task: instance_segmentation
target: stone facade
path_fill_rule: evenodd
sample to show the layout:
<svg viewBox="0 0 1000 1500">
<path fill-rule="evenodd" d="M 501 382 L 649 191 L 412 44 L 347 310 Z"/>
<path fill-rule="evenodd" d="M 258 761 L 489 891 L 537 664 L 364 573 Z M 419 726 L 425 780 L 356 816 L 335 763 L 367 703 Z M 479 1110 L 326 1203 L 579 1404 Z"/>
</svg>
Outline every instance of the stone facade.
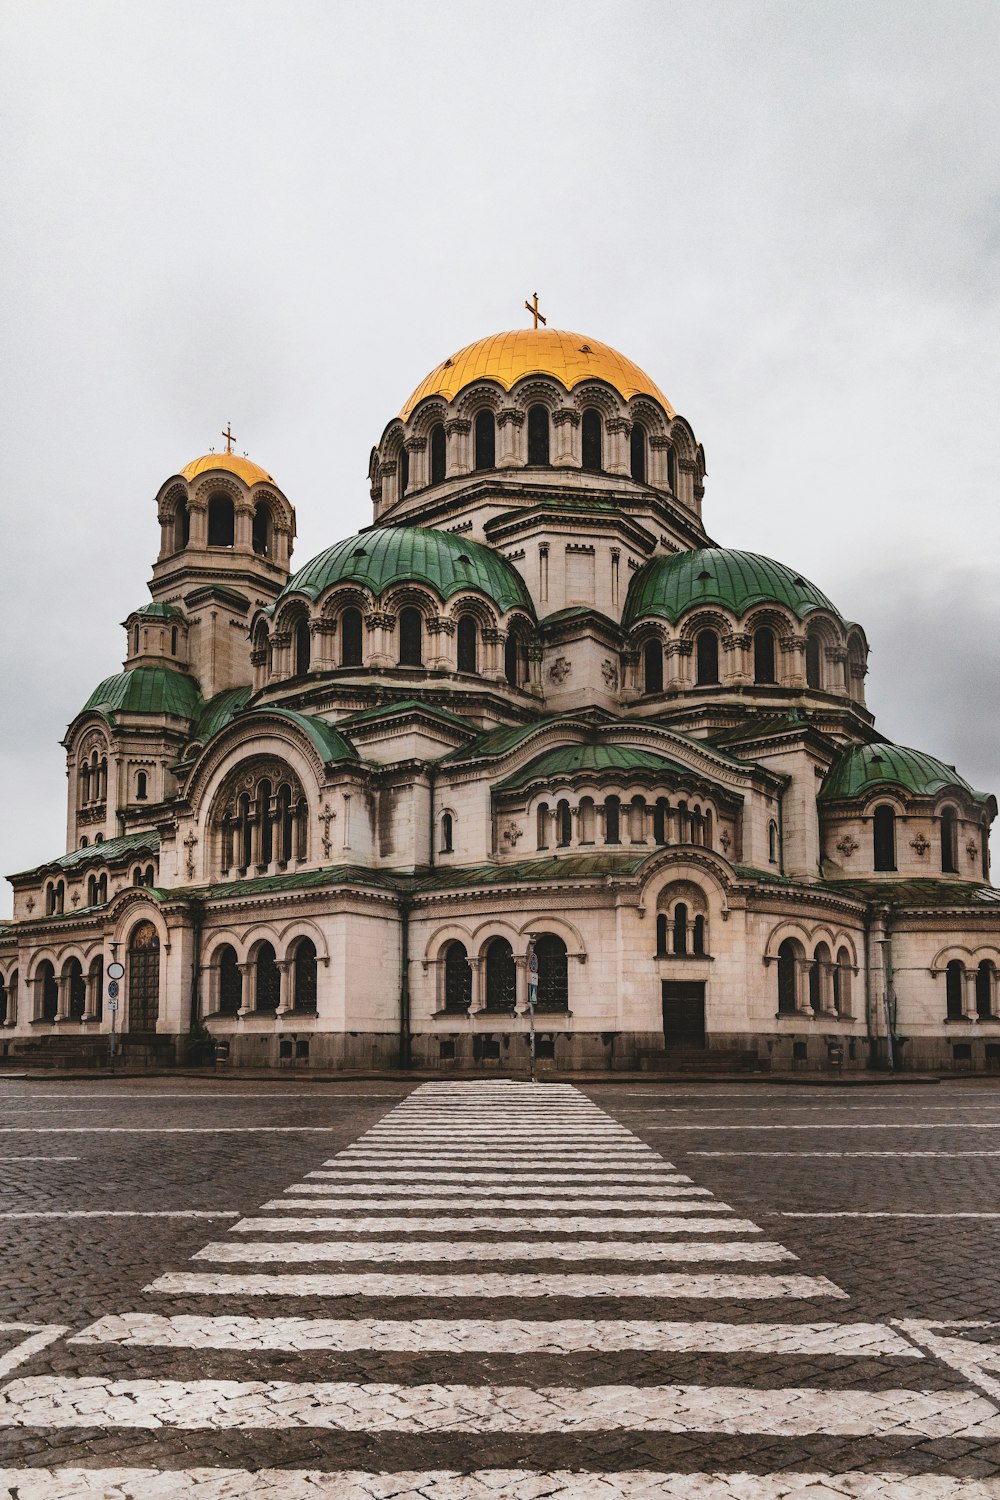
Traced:
<svg viewBox="0 0 1000 1500">
<path fill-rule="evenodd" d="M 375 525 L 290 573 L 295 511 L 268 473 L 234 454 L 206 455 L 166 481 L 156 498 L 161 540 L 146 604 L 127 616 L 124 670 L 102 682 L 67 729 L 67 853 L 13 877 L 14 919 L 0 931 L 4 1055 L 106 1053 L 108 964 L 124 964 L 116 1025 L 133 1059 L 180 1060 L 193 1026 L 228 1046 L 231 1062 L 262 1066 L 526 1068 L 530 955 L 537 956 L 539 1065 L 617 1069 L 701 1061 L 711 1067 L 1000 1067 L 1000 895 L 989 885 L 988 836 L 997 805 L 932 756 L 886 743 L 864 704 L 867 640 L 813 584 L 779 562 L 714 546 L 702 526 L 705 457 L 692 429 L 637 367 L 580 336 L 543 330 L 517 336 L 520 364 L 494 354 L 499 336 L 444 362 L 386 429 L 370 460 Z"/>
</svg>

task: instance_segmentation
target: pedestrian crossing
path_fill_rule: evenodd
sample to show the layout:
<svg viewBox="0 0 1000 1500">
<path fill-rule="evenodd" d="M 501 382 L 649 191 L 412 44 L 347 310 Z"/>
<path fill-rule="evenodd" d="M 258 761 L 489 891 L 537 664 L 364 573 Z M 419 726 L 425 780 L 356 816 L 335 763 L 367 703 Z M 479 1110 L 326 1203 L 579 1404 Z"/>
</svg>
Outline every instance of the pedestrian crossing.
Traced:
<svg viewBox="0 0 1000 1500">
<path fill-rule="evenodd" d="M 103 1496 L 369 1500 L 662 1500 L 829 1500 L 999 1500 L 1000 1488 L 980 1463 L 949 1474 L 950 1459 L 1000 1442 L 1000 1398 L 977 1381 L 973 1364 L 941 1366 L 942 1336 L 850 1318 L 846 1291 L 678 1169 L 572 1086 L 448 1081 L 419 1086 L 359 1139 L 197 1249 L 189 1264 L 157 1275 L 133 1306 L 99 1318 L 66 1338 L 54 1374 L 18 1374 L 0 1384 L 0 1432 L 25 1435 L 26 1466 L 0 1470 L 0 1489 L 26 1500 Z M 62 1452 L 79 1442 L 78 1467 L 30 1468 L 34 1434 L 47 1432 Z M 188 1466 L 197 1434 L 215 1434 L 216 1463 Z M 136 1468 L 115 1467 L 138 1431 L 144 1434 Z M 833 1438 L 841 1468 L 823 1466 Z M 272 1468 L 267 1444 L 283 1445 Z"/>
</svg>

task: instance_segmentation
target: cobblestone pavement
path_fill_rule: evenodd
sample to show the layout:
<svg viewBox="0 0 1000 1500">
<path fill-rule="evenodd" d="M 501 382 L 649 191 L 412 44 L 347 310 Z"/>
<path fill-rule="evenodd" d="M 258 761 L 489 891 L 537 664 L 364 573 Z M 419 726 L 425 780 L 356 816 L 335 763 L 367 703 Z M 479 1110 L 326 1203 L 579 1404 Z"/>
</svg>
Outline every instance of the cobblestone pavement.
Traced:
<svg viewBox="0 0 1000 1500">
<path fill-rule="evenodd" d="M 1000 1500 L 1000 1319 L 994 1266 L 1000 1229 L 1000 1088 L 987 1082 L 879 1087 L 626 1083 L 577 1087 L 498 1082 L 265 1084 L 189 1080 L 78 1082 L 0 1079 L 0 1500 L 133 1497 L 485 1500 L 654 1500 L 822 1500 Z"/>
</svg>

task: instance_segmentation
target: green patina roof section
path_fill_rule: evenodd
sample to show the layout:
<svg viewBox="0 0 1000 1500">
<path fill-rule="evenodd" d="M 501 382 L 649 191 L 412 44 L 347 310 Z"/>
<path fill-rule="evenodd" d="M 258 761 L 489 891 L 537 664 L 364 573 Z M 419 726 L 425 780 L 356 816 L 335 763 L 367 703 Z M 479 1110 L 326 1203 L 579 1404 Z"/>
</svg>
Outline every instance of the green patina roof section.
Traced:
<svg viewBox="0 0 1000 1500">
<path fill-rule="evenodd" d="M 623 621 L 625 628 L 647 615 L 659 616 L 675 624 L 686 612 L 697 606 L 714 605 L 728 609 L 739 617 L 758 604 L 777 603 L 787 606 L 801 619 L 818 608 L 840 614 L 820 590 L 790 567 L 762 555 L 729 549 L 703 548 L 667 557 L 656 557 L 644 565 L 630 583 Z"/>
<path fill-rule="evenodd" d="M 397 885 L 409 887 L 413 882 L 395 878 L 377 871 L 354 865 L 340 865 L 271 876 L 205 885 L 162 890 L 157 893 L 162 899 L 184 899 L 199 898 L 206 901 L 281 892 L 286 890 L 310 889 L 332 885 L 363 885 L 375 888 L 395 889 Z"/>
<path fill-rule="evenodd" d="M 627 745 L 598 743 L 559 746 L 547 751 L 498 784 L 495 790 L 517 789 L 536 779 L 546 779 L 575 774 L 619 772 L 632 773 L 639 771 L 689 773 L 688 768 L 652 751 Z"/>
<path fill-rule="evenodd" d="M 934 796 L 946 788 L 955 787 L 964 791 L 976 801 L 989 801 L 989 795 L 977 792 L 952 767 L 926 753 L 889 743 L 853 746 L 840 756 L 828 773 L 819 792 L 819 801 L 860 798 L 879 785 L 896 786 L 916 796 Z"/>
<path fill-rule="evenodd" d="M 526 725 L 506 726 L 486 732 L 468 745 L 453 752 L 442 760 L 491 759 L 498 758 L 517 746 L 520 742 L 539 729 L 558 722 L 559 715 L 550 715 Z"/>
<path fill-rule="evenodd" d="M 388 703 L 354 713 L 338 722 L 345 727 L 369 723 L 398 713 L 421 712 L 461 727 L 468 732 L 474 732 L 475 728 L 466 718 L 447 709 L 415 699 L 405 699 L 398 702 Z"/>
<path fill-rule="evenodd" d="M 278 716 L 291 722 L 306 734 L 326 763 L 347 760 L 357 761 L 359 757 L 357 751 L 337 730 L 333 725 L 320 718 L 289 709 L 268 707 L 255 712 Z"/>
<path fill-rule="evenodd" d="M 75 850 L 35 867 L 40 870 L 56 867 L 68 871 L 94 860 L 112 863 L 140 851 L 157 852 L 160 845 L 159 836 L 154 832 L 144 832 L 122 836 Z"/>
<path fill-rule="evenodd" d="M 818 888 L 831 894 L 894 909 L 929 907 L 943 908 L 956 907 L 979 909 L 989 913 L 995 920 L 1000 893 L 996 888 L 969 882 L 925 879 L 887 882 L 869 881 L 826 881 Z"/>
<path fill-rule="evenodd" d="M 251 696 L 252 688 L 245 686 L 225 690 L 217 694 L 204 703 L 192 731 L 192 739 L 206 742 L 230 723 L 237 713 L 243 709 Z"/>
<path fill-rule="evenodd" d="M 638 855 L 592 854 L 519 861 L 508 864 L 486 864 L 468 867 L 449 868 L 421 881 L 418 888 L 423 891 L 481 885 L 507 885 L 547 881 L 569 880 L 635 874 L 652 854 L 648 851 Z"/>
<path fill-rule="evenodd" d="M 152 601 L 131 612 L 135 615 L 146 617 L 175 618 L 184 619 L 182 612 L 171 605 L 163 602 Z"/>
<path fill-rule="evenodd" d="M 114 713 L 133 713 L 166 714 L 190 720 L 197 715 L 200 705 L 198 683 L 187 674 L 165 667 L 137 667 L 104 680 L 89 697 L 81 712 L 97 712 L 110 719 Z"/>
<path fill-rule="evenodd" d="M 499 552 L 468 539 L 428 528 L 402 527 L 373 528 L 341 541 L 315 557 L 292 577 L 282 594 L 302 593 L 315 600 L 332 585 L 349 582 L 368 588 L 377 597 L 392 585 L 409 581 L 423 582 L 433 588 L 445 600 L 464 588 L 480 590 L 504 611 L 520 606 L 535 614 L 524 580 Z"/>
</svg>

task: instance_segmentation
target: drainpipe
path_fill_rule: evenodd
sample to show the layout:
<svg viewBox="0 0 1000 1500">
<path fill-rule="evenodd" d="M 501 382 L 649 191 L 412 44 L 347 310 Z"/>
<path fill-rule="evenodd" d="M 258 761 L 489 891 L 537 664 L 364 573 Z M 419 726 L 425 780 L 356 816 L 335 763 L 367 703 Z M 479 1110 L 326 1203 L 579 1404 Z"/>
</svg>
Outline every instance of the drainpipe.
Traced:
<svg viewBox="0 0 1000 1500">
<path fill-rule="evenodd" d="M 399 905 L 400 923 L 400 962 L 401 966 L 399 1012 L 399 1066 L 404 1069 L 410 1068 L 412 1060 L 411 1053 L 409 972 L 409 935 L 410 897 L 401 896 Z"/>
<path fill-rule="evenodd" d="M 190 904 L 191 909 L 192 953 L 189 1028 L 199 1020 L 199 991 L 201 942 L 203 921 L 203 908 L 200 900 L 193 900 Z"/>
<path fill-rule="evenodd" d="M 428 766 L 429 788 L 429 866 L 432 870 L 435 866 L 435 803 L 436 783 L 435 766 Z"/>
<path fill-rule="evenodd" d="M 785 874 L 784 861 L 784 800 L 788 790 L 787 786 L 781 792 L 777 800 L 778 804 L 778 842 L 779 864 L 779 873 L 783 878 Z"/>
</svg>

